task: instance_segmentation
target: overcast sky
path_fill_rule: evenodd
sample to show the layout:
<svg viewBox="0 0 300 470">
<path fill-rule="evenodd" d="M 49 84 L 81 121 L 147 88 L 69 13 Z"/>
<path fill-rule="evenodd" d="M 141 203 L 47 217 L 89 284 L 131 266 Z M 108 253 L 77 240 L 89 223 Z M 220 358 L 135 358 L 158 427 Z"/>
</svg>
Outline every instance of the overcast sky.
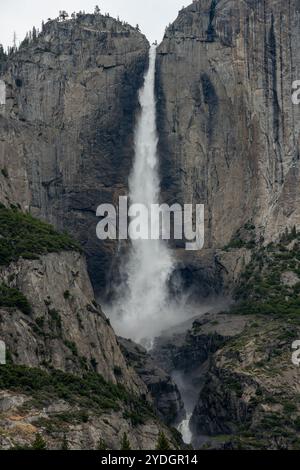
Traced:
<svg viewBox="0 0 300 470">
<path fill-rule="evenodd" d="M 98 3 L 102 13 L 108 12 L 114 17 L 120 16 L 120 19 L 125 20 L 133 26 L 139 24 L 144 34 L 152 41 L 162 39 L 165 27 L 176 18 L 178 12 L 182 6 L 188 6 L 193 0 L 87 0 L 52 0 L 47 2 L 40 0 L 0 0 L 0 41 L 6 49 L 7 45 L 12 45 L 14 31 L 16 32 L 18 41 L 22 40 L 27 32 L 34 26 L 40 29 L 41 21 L 57 17 L 59 10 L 66 10 L 69 14 L 75 11 L 83 10 L 86 12 L 93 12 L 95 5 Z"/>
</svg>

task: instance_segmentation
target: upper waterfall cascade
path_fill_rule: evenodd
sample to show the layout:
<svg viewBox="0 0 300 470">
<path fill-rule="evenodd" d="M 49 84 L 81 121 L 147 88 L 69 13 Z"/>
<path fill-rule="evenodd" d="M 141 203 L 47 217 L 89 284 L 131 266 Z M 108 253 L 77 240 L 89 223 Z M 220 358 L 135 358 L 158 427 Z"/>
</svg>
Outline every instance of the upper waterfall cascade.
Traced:
<svg viewBox="0 0 300 470">
<path fill-rule="evenodd" d="M 158 325 L 162 327 L 167 325 L 164 321 L 167 308 L 167 284 L 174 267 L 171 252 L 163 240 L 131 240 L 131 246 L 129 258 L 124 269 L 126 276 L 126 288 L 122 300 L 115 308 L 114 316 L 116 330 L 123 336 L 128 337 L 140 342 L 145 338 L 152 338 L 159 332 Z M 158 138 L 156 124 L 155 77 L 156 47 L 151 46 L 149 56 L 149 67 L 144 78 L 144 83 L 139 93 L 139 101 L 141 109 L 135 131 L 135 155 L 133 167 L 129 180 L 129 196 L 131 204 L 142 204 L 150 210 L 151 204 L 159 204 L 160 186 L 158 168 L 158 155 L 157 150 Z M 159 224 L 159 219 L 151 223 Z"/>
</svg>

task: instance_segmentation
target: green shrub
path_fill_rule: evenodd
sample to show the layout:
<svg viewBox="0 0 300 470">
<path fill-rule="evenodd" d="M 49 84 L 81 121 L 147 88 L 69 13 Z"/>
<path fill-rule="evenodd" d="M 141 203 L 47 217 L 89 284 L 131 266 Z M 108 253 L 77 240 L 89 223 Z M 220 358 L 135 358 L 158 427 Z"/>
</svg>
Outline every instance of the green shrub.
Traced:
<svg viewBox="0 0 300 470">
<path fill-rule="evenodd" d="M 64 341 L 64 342 L 67 347 L 69 348 L 73 355 L 77 357 L 79 356 L 76 344 L 74 342 L 67 340 Z"/>
<path fill-rule="evenodd" d="M 56 426 L 56 428 L 60 428 L 60 424 L 64 424 L 65 423 L 70 424 L 87 423 L 89 419 L 89 416 L 86 410 L 77 410 L 79 411 L 57 413 L 52 415 L 51 414 L 51 419 L 47 419 L 45 420 L 49 422 L 47 426 L 46 422 L 45 422 L 44 418 L 41 418 L 42 422 L 41 424 L 43 424 L 47 427 L 51 427 Z"/>
<path fill-rule="evenodd" d="M 241 384 L 238 378 L 232 377 L 224 377 L 224 387 L 229 389 L 236 393 L 237 397 L 240 398 L 241 398 L 243 393 L 243 389 Z"/>
<path fill-rule="evenodd" d="M 127 434 L 125 433 L 124 432 L 121 444 L 121 450 L 131 450 L 131 447 Z"/>
<path fill-rule="evenodd" d="M 255 248 L 256 244 L 255 237 L 255 226 L 250 222 L 249 222 L 244 225 L 244 227 L 238 230 L 237 231 L 232 238 L 228 245 L 224 247 L 225 252 L 226 251 L 234 249 L 239 249 L 244 248 L 251 249 Z"/>
<path fill-rule="evenodd" d="M 145 424 L 145 417 L 137 412 L 135 411 L 127 411 L 123 413 L 123 415 L 124 419 L 129 420 L 130 420 L 132 425 L 135 426 L 141 425 Z"/>
<path fill-rule="evenodd" d="M 117 366 L 115 366 L 114 369 L 114 374 L 119 377 L 123 375 L 122 372 L 121 368 Z"/>
<path fill-rule="evenodd" d="M 64 299 L 68 300 L 69 299 L 71 295 L 69 290 L 66 290 L 64 293 Z"/>
<path fill-rule="evenodd" d="M 294 403 L 288 402 L 284 404 L 284 413 L 288 415 L 292 413 L 295 413 L 297 411 L 297 407 Z"/>
<path fill-rule="evenodd" d="M 46 442 L 45 441 L 39 433 L 36 436 L 34 441 L 32 445 L 32 449 L 35 450 L 46 450 L 47 448 Z"/>
<path fill-rule="evenodd" d="M 2 175 L 6 178 L 8 178 L 9 177 L 8 172 L 6 168 L 2 168 L 1 171 Z"/>
<path fill-rule="evenodd" d="M 49 309 L 49 311 L 48 312 L 51 319 L 52 326 L 56 327 L 59 331 L 60 332 L 62 328 L 62 322 L 60 313 L 55 309 Z"/>
<path fill-rule="evenodd" d="M 100 439 L 97 446 L 97 450 L 109 450 L 108 447 L 108 446 L 104 440 L 102 439 Z"/>
<path fill-rule="evenodd" d="M 156 450 L 170 450 L 170 445 L 164 433 L 160 431 L 156 447 Z"/>
<path fill-rule="evenodd" d="M 274 431 L 277 427 L 278 428 L 282 430 L 284 422 L 284 418 L 280 415 L 275 413 L 269 413 L 271 414 L 266 414 L 262 419 L 260 425 L 262 430 L 270 430 Z"/>
<path fill-rule="evenodd" d="M 20 310 L 25 314 L 29 315 L 31 312 L 31 307 L 28 301 L 24 295 L 18 290 L 14 288 L 9 287 L 4 284 L 0 284 L 0 307 L 16 308 Z"/>
<path fill-rule="evenodd" d="M 25 445 L 16 444 L 12 446 L 9 450 L 16 451 L 26 451 L 33 450 L 32 447 L 33 446 Z"/>
<path fill-rule="evenodd" d="M 225 250 L 232 249 L 239 249 L 245 247 L 245 243 L 242 239 L 238 238 L 233 238 L 230 242 L 225 248 Z"/>
</svg>

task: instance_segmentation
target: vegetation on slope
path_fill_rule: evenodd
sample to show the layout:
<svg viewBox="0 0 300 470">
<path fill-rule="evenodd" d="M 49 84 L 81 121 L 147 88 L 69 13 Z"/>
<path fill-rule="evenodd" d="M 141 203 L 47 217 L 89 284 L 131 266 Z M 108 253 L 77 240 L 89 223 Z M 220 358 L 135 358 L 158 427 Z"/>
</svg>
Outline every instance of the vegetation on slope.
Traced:
<svg viewBox="0 0 300 470">
<path fill-rule="evenodd" d="M 244 248 L 251 249 L 255 248 L 256 244 L 255 237 L 255 226 L 249 222 L 243 226 L 243 227 L 238 230 L 232 238 L 228 245 L 224 247 L 224 251 L 229 251 L 231 249 L 237 249 Z"/>
<path fill-rule="evenodd" d="M 0 307 L 16 308 L 26 314 L 31 314 L 31 307 L 28 301 L 24 295 L 18 290 L 14 288 L 9 287 L 4 284 L 0 284 Z"/>
<path fill-rule="evenodd" d="M 292 352 L 291 345 L 294 340 L 299 338 L 299 325 L 295 325 L 294 321 L 289 318 L 283 322 L 283 316 L 272 317 L 272 321 L 267 321 L 268 315 L 255 315 L 241 334 L 229 340 L 219 351 L 214 359 L 213 369 L 216 373 L 213 380 L 209 378 L 201 393 L 202 400 L 212 408 L 211 420 L 217 419 L 219 434 L 212 437 L 212 441 L 217 440 L 228 448 L 241 449 L 300 449 L 299 431 L 300 427 L 300 413 L 298 384 L 296 379 L 297 369 L 292 363 L 291 356 Z"/>
<path fill-rule="evenodd" d="M 291 232 L 286 232 L 282 237 L 279 243 L 266 246 L 260 246 L 254 253 L 251 261 L 242 275 L 240 283 L 235 293 L 235 297 L 238 303 L 233 310 L 239 313 L 251 314 L 252 313 L 286 315 L 297 317 L 300 313 L 300 236 L 294 228 Z M 285 281 L 283 276 L 289 276 L 291 281 Z"/>
<path fill-rule="evenodd" d="M 21 258 L 30 259 L 36 259 L 38 256 L 53 252 L 80 250 L 78 243 L 65 233 L 58 233 L 51 225 L 36 219 L 29 214 L 25 214 L 14 208 L 8 209 L 1 205 L 0 210 L 0 265 L 6 265 Z"/>
<path fill-rule="evenodd" d="M 278 243 L 272 243 L 266 246 L 259 244 L 253 249 L 251 262 L 247 265 L 235 292 L 236 303 L 230 313 L 252 315 L 242 333 L 230 339 L 218 350 L 213 360 L 213 381 L 209 377 L 201 393 L 201 398 L 205 405 L 200 411 L 207 414 L 216 431 L 207 445 L 214 448 L 239 449 L 300 449 L 299 431 L 300 427 L 299 385 L 297 368 L 292 361 L 292 343 L 300 338 L 300 235 L 295 228 L 284 233 Z M 251 248 L 246 240 L 242 229 L 230 248 Z"/>
<path fill-rule="evenodd" d="M 54 369 L 49 372 L 40 369 L 17 365 L 9 363 L 0 367 L 0 389 L 10 390 L 27 394 L 32 398 L 35 407 L 43 407 L 57 399 L 62 399 L 73 405 L 90 411 L 96 413 L 100 413 L 107 410 L 119 411 L 125 407 L 128 413 L 133 412 L 139 417 L 141 421 L 153 416 L 153 412 L 147 402 L 142 401 L 127 390 L 121 385 L 106 382 L 101 375 L 92 372 L 86 373 L 81 377 L 59 371 Z M 85 419 L 81 412 L 80 419 Z M 80 418 L 77 412 L 76 419 Z"/>
</svg>

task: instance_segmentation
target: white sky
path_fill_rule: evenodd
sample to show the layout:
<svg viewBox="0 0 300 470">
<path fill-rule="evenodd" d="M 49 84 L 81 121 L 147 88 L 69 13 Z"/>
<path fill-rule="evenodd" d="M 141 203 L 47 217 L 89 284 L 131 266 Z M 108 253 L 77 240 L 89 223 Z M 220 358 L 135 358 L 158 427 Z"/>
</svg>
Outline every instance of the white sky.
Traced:
<svg viewBox="0 0 300 470">
<path fill-rule="evenodd" d="M 0 0 L 0 42 L 5 48 L 13 43 L 13 32 L 16 31 L 18 42 L 24 38 L 27 31 L 31 30 L 33 26 L 40 28 L 41 22 L 48 19 L 57 17 L 59 10 L 65 10 L 70 14 L 74 11 L 85 10 L 86 14 L 94 11 L 94 7 L 98 3 L 102 13 L 109 12 L 111 16 L 115 17 L 120 16 L 120 19 L 125 21 L 134 26 L 138 23 L 142 31 L 150 41 L 161 40 L 166 26 L 176 18 L 178 13 L 182 6 L 188 6 L 193 0 L 81 0 L 53 0 L 49 1 L 35 0 Z"/>
</svg>

